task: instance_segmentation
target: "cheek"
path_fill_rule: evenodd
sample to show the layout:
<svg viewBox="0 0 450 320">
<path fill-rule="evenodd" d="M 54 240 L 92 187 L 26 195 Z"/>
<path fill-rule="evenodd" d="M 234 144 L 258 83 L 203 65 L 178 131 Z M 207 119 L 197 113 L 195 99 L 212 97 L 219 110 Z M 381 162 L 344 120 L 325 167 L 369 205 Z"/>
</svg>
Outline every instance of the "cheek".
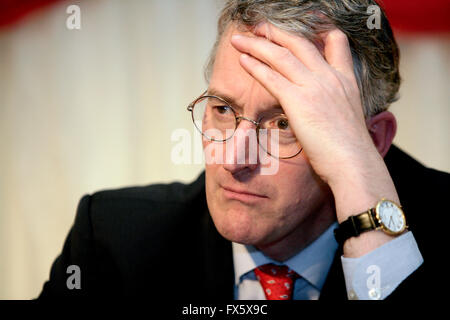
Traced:
<svg viewBox="0 0 450 320">
<path fill-rule="evenodd" d="M 276 179 L 276 194 L 275 203 L 277 210 L 285 217 L 283 218 L 291 223 L 297 221 L 301 221 L 314 212 L 317 207 L 324 201 L 327 195 L 327 189 L 324 183 L 314 172 L 308 163 L 305 161 L 301 163 L 291 163 L 280 165 L 280 169 Z"/>
<path fill-rule="evenodd" d="M 218 168 L 210 169 L 222 164 L 226 161 L 226 150 L 225 148 L 226 144 L 224 143 L 212 142 L 204 139 L 202 140 L 203 150 L 203 154 L 205 162 L 206 168 L 207 171 L 216 170 Z"/>
<path fill-rule="evenodd" d="M 280 169 L 275 179 L 277 188 L 277 199 L 282 202 L 287 204 L 292 203 L 299 203 L 303 198 L 305 194 L 311 191 L 311 176 L 308 171 L 308 167 L 304 165 L 286 165 L 284 166 L 280 166 Z"/>
</svg>

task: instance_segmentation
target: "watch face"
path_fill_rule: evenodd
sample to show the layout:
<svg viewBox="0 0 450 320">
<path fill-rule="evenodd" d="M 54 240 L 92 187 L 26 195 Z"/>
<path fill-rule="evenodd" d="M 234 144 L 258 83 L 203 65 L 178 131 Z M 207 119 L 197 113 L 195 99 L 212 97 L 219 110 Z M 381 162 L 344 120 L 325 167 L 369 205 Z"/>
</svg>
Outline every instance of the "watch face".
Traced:
<svg viewBox="0 0 450 320">
<path fill-rule="evenodd" d="M 386 229 L 392 233 L 399 233 L 403 231 L 406 227 L 406 223 L 403 212 L 396 204 L 390 201 L 385 200 L 380 202 L 377 208 L 377 213 L 380 221 Z"/>
</svg>

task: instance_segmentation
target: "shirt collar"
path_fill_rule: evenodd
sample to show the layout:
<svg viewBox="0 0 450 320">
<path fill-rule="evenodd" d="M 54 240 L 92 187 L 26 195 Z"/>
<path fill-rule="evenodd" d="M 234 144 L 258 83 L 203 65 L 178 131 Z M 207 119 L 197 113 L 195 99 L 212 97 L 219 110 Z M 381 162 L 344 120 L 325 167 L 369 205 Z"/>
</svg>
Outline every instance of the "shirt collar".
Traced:
<svg viewBox="0 0 450 320">
<path fill-rule="evenodd" d="M 333 235 L 333 231 L 337 226 L 337 221 L 323 233 L 317 239 L 304 249 L 292 257 L 282 263 L 273 260 L 266 256 L 260 251 L 253 246 L 240 244 L 233 242 L 232 244 L 235 278 L 235 285 L 239 284 L 243 276 L 257 267 L 268 263 L 281 264 L 286 265 L 293 270 L 319 290 L 321 290 L 327 276 L 335 255 L 338 245 Z"/>
</svg>

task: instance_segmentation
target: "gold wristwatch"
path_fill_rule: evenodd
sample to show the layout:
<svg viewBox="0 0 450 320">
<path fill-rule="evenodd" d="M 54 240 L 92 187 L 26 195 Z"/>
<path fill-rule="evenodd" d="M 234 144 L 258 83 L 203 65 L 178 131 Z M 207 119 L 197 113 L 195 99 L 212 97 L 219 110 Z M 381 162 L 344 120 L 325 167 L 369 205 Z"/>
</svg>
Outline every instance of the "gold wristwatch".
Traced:
<svg viewBox="0 0 450 320">
<path fill-rule="evenodd" d="M 381 230 L 390 235 L 399 235 L 405 231 L 408 228 L 405 216 L 401 206 L 392 201 L 383 198 L 375 207 L 357 215 L 351 216 L 345 221 L 340 224 L 337 229 L 334 230 L 335 238 L 340 245 L 343 245 L 346 240 L 351 237 L 359 236 L 361 233 L 373 230 Z"/>
</svg>

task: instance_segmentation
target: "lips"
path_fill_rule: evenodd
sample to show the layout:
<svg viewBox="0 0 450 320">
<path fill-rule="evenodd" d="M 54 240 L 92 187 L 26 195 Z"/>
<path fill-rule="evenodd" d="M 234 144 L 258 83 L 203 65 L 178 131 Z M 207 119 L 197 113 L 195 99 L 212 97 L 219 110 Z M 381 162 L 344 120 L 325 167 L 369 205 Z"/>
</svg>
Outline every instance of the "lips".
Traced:
<svg viewBox="0 0 450 320">
<path fill-rule="evenodd" d="M 243 202 L 252 202 L 259 201 L 265 199 L 269 198 L 268 197 L 264 195 L 239 188 L 233 187 L 226 187 L 222 186 L 223 192 L 225 197 L 232 200 L 237 200 Z"/>
</svg>

